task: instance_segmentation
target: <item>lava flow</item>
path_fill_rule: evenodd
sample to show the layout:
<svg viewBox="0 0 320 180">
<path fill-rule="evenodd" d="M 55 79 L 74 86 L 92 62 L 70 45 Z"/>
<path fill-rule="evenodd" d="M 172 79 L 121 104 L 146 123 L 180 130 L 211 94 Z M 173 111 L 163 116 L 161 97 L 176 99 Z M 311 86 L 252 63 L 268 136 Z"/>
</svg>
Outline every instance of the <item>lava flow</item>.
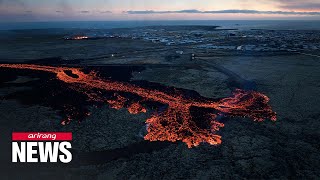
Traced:
<svg viewBox="0 0 320 180">
<path fill-rule="evenodd" d="M 207 98 L 192 98 L 184 96 L 178 91 L 172 92 L 167 92 L 143 87 L 125 82 L 121 82 L 100 78 L 95 72 L 85 73 L 79 68 L 65 67 L 60 67 L 25 64 L 0 64 L 0 68 L 28 69 L 29 70 L 43 71 L 56 74 L 57 79 L 66 83 L 73 89 L 87 96 L 88 101 L 109 103 L 110 107 L 117 109 L 126 108 L 131 114 L 144 113 L 148 110 L 143 104 L 143 102 L 154 102 L 162 104 L 165 109 L 161 111 L 154 111 L 150 118 L 146 120 L 147 126 L 147 133 L 144 139 L 151 141 L 183 141 L 190 148 L 198 145 L 204 141 L 212 145 L 216 145 L 221 144 L 221 137 L 216 133 L 221 128 L 225 125 L 218 121 L 218 116 L 225 116 L 234 117 L 234 116 L 251 118 L 255 121 L 262 121 L 266 119 L 276 121 L 276 113 L 272 111 L 271 106 L 267 104 L 270 98 L 260 93 L 252 91 L 236 90 L 231 97 L 218 100 L 214 100 Z M 139 100 L 131 101 L 130 99 L 120 95 L 120 93 L 128 93 L 139 97 Z M 108 92 L 115 92 L 111 97 L 106 97 L 102 95 Z M 63 124 L 67 124 L 72 118 L 73 112 Z M 197 118 L 194 114 L 200 112 L 202 118 Z"/>
<path fill-rule="evenodd" d="M 88 39 L 88 37 L 86 36 L 77 36 L 70 39 L 75 40 L 79 40 Z"/>
</svg>

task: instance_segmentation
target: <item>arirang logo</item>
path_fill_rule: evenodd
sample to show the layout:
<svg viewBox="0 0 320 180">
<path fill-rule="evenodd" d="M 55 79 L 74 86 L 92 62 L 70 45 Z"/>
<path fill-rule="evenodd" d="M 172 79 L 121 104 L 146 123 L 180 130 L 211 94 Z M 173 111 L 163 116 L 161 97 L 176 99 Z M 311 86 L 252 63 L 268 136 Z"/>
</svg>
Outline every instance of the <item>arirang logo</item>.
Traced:
<svg viewBox="0 0 320 180">
<path fill-rule="evenodd" d="M 58 132 L 12 132 L 12 162 L 57 162 L 59 161 L 63 163 L 67 163 L 71 162 L 72 158 L 72 153 L 69 151 L 72 147 L 70 142 L 72 139 L 72 133 Z"/>
</svg>

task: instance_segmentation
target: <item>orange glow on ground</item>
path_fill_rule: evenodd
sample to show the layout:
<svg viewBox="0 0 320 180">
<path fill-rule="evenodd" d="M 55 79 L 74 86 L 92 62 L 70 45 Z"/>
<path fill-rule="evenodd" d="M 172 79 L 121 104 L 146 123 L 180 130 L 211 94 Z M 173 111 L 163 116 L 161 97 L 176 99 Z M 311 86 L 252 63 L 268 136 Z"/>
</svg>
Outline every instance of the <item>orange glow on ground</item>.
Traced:
<svg viewBox="0 0 320 180">
<path fill-rule="evenodd" d="M 74 40 L 79 40 L 88 39 L 88 37 L 86 36 L 78 36 L 71 38 Z"/>
<path fill-rule="evenodd" d="M 131 103 L 128 99 L 119 95 L 115 94 L 113 100 L 93 92 L 93 90 L 119 92 L 131 93 L 142 98 L 143 101 L 151 101 L 167 105 L 165 111 L 153 113 L 150 118 L 146 120 L 147 126 L 147 134 L 143 139 L 151 141 L 169 141 L 173 142 L 180 141 L 186 143 L 189 148 L 197 146 L 201 143 L 206 142 L 212 145 L 216 145 L 221 144 L 221 136 L 216 133 L 225 125 L 217 120 L 218 115 L 222 116 L 239 117 L 247 117 L 260 122 L 266 119 L 276 121 L 276 113 L 272 111 L 271 107 L 268 103 L 270 98 L 260 93 L 252 91 L 236 90 L 233 94 L 233 96 L 216 101 L 204 98 L 200 100 L 196 99 L 187 98 L 178 92 L 174 93 L 168 93 L 157 90 L 149 89 L 137 86 L 132 84 L 105 79 L 99 77 L 93 72 L 86 74 L 80 68 L 64 67 L 58 67 L 37 65 L 19 64 L 0 64 L 0 68 L 28 69 L 30 70 L 43 71 L 56 74 L 57 79 L 62 81 L 70 86 L 77 91 L 87 95 L 88 100 L 96 102 L 106 102 L 111 107 L 116 109 L 127 108 L 131 114 L 143 113 L 147 112 L 146 107 L 142 106 L 140 102 L 135 102 Z M 200 128 L 195 121 L 190 111 L 192 107 L 207 109 L 211 109 L 220 112 L 216 114 L 208 114 L 209 120 L 209 124 L 207 128 Z M 70 123 L 73 117 L 69 117 L 61 123 L 64 125 Z"/>
</svg>

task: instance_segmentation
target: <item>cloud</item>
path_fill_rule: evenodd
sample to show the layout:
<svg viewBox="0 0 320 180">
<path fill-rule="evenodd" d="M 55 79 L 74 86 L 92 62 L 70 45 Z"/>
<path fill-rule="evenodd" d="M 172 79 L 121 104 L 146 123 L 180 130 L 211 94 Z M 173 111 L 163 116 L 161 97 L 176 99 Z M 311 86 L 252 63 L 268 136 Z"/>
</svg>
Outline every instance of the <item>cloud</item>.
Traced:
<svg viewBox="0 0 320 180">
<path fill-rule="evenodd" d="M 58 10 L 54 12 L 58 13 L 64 13 L 64 11 Z"/>
<path fill-rule="evenodd" d="M 192 10 L 188 10 L 168 11 L 156 11 L 152 10 L 140 11 L 126 11 L 123 13 L 132 14 L 166 14 L 183 13 L 187 13 L 206 14 L 269 14 L 288 15 L 320 15 L 320 12 L 307 12 L 287 11 L 266 11 L 250 10 L 246 10 L 232 9 L 228 10 L 208 11 L 202 11 L 194 9 L 190 9 Z"/>
<path fill-rule="evenodd" d="M 298 10 L 320 10 L 320 4 L 319 0 L 302 0 L 304 1 L 298 0 L 272 0 L 281 4 L 278 6 L 283 9 Z M 319 2 L 316 2 L 317 1 Z"/>
<path fill-rule="evenodd" d="M 2 6 L 6 5 L 4 6 L 11 6 L 9 5 L 24 7 L 26 6 L 25 2 L 22 1 L 24 0 L 0 0 L 0 5 Z"/>
<path fill-rule="evenodd" d="M 112 13 L 112 11 L 100 11 L 100 13 L 103 13 L 101 14 L 106 13 Z"/>
<path fill-rule="evenodd" d="M 320 10 L 320 3 L 308 3 L 306 4 L 291 4 L 281 5 L 280 7 L 284 9 L 288 9 L 303 10 Z"/>
<path fill-rule="evenodd" d="M 191 9 L 189 10 L 184 10 L 176 11 L 179 13 L 201 13 L 201 11 L 195 9 Z"/>
<path fill-rule="evenodd" d="M 86 10 L 82 10 L 84 11 L 78 11 L 81 13 L 85 13 L 83 14 L 90 13 L 90 11 Z"/>
<path fill-rule="evenodd" d="M 73 8 L 71 4 L 70 5 L 70 1 L 60 0 L 57 4 L 59 11 L 61 11 L 65 13 L 69 13 L 73 12 Z"/>
<path fill-rule="evenodd" d="M 131 14 L 163 14 L 178 13 L 203 13 L 203 11 L 201 11 L 194 9 L 189 9 L 191 10 L 186 10 L 170 11 L 155 11 L 151 10 L 139 11 L 124 11 L 124 13 Z"/>
<path fill-rule="evenodd" d="M 9 11 L 13 9 L 15 14 L 24 13 L 32 13 L 32 7 L 28 6 L 29 5 L 22 0 L 0 0 L 0 13 L 1 15 L 1 11 Z"/>
</svg>

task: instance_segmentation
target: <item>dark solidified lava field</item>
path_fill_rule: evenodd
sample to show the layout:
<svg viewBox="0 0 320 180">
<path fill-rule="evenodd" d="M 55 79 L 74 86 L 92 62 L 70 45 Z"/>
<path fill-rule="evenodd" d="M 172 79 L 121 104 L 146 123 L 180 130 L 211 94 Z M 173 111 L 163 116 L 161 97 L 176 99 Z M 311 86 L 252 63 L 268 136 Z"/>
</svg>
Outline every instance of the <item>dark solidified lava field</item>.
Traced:
<svg viewBox="0 0 320 180">
<path fill-rule="evenodd" d="M 253 89 L 267 95 L 270 99 L 270 104 L 278 116 L 277 123 L 266 121 L 260 124 L 247 118 L 224 118 L 225 127 L 219 132 L 222 137 L 222 144 L 218 146 L 211 146 L 206 144 L 190 149 L 182 142 L 152 142 L 144 141 L 142 137 L 146 134 L 145 120 L 150 116 L 149 112 L 135 115 L 131 114 L 125 109 L 115 110 L 106 105 L 89 106 L 85 104 L 77 105 L 84 98 L 54 79 L 53 75 L 41 72 L 0 69 L 0 127 L 1 137 L 0 172 L 3 179 L 23 178 L 27 179 L 44 178 L 49 177 L 53 179 L 134 179 L 192 179 L 320 179 L 320 152 L 320 112 L 319 60 L 313 57 L 294 54 L 269 55 L 249 56 L 222 56 L 218 55 L 209 60 L 205 59 L 194 61 L 179 59 L 174 62 L 165 59 L 160 63 L 147 61 L 143 62 L 137 59 L 116 65 L 116 59 L 102 65 L 100 61 L 87 63 L 83 60 L 79 61 L 76 65 L 99 69 L 103 77 L 116 78 L 120 81 L 134 82 L 143 85 L 162 87 L 177 87 L 195 95 L 216 99 L 228 97 L 235 88 Z M 11 164 L 11 131 L 73 131 L 72 147 L 74 159 L 71 164 Z M 60 102 L 84 110 L 88 107 L 92 114 L 81 121 L 73 121 L 66 126 L 61 125 L 62 116 Z M 49 60 L 44 59 L 28 62 L 56 65 L 69 63 L 54 58 Z M 58 95 L 53 97 L 52 92 Z M 5 59 L 0 63 L 9 61 Z"/>
</svg>

